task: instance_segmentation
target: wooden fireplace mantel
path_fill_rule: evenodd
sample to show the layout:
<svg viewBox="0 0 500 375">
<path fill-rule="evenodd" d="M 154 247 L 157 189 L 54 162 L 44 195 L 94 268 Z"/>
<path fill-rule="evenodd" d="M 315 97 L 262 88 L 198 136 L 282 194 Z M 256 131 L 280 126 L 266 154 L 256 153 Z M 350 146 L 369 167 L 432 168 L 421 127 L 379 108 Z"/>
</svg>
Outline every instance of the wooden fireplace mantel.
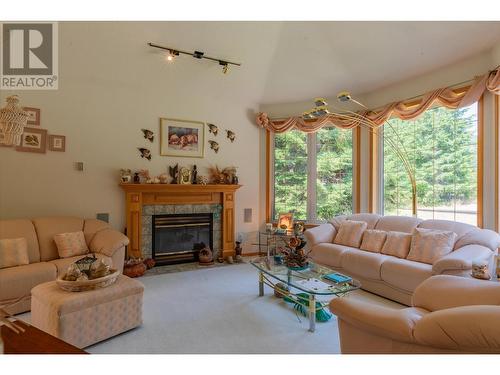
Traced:
<svg viewBox="0 0 500 375">
<path fill-rule="evenodd" d="M 142 257 L 141 245 L 142 225 L 142 206 L 147 205 L 178 204 L 222 204 L 221 227 L 221 248 L 224 257 L 234 255 L 235 237 L 235 214 L 234 209 L 235 193 L 242 185 L 191 185 L 169 184 L 144 184 L 122 183 L 120 185 L 125 192 L 126 196 L 126 219 L 127 235 L 130 239 L 130 243 L 128 247 L 128 255 L 134 257 Z"/>
</svg>

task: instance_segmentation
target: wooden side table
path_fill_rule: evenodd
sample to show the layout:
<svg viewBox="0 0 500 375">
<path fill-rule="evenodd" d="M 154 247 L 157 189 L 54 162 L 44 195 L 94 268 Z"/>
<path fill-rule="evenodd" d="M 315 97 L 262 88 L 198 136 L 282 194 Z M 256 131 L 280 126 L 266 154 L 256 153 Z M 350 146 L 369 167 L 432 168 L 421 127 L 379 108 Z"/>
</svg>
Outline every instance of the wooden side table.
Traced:
<svg viewBox="0 0 500 375">
<path fill-rule="evenodd" d="M 0 326 L 0 333 L 3 341 L 5 354 L 88 354 L 87 352 L 61 340 L 37 328 L 18 320 L 16 323 L 22 326 L 26 331 L 18 334 L 17 334 L 5 326 Z"/>
</svg>

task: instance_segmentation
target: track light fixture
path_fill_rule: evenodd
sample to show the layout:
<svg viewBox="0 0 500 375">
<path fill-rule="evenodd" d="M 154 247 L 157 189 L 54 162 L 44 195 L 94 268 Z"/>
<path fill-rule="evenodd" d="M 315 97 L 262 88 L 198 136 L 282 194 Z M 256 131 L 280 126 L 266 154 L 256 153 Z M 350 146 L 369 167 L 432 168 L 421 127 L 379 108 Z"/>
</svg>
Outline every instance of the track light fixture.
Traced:
<svg viewBox="0 0 500 375">
<path fill-rule="evenodd" d="M 207 56 L 205 56 L 204 52 L 199 51 L 195 51 L 192 53 L 184 51 L 174 49 L 149 42 L 148 45 L 154 48 L 162 49 L 169 52 L 166 57 L 166 60 L 170 62 L 174 60 L 174 58 L 180 54 L 188 55 L 198 59 L 207 59 L 212 61 L 217 62 L 222 66 L 222 70 L 223 74 L 227 74 L 229 70 L 229 65 L 241 66 L 241 63 L 237 63 Z"/>
<path fill-rule="evenodd" d="M 224 61 L 219 60 L 219 66 L 220 64 L 223 68 L 222 70 L 223 74 L 227 74 L 227 73 L 229 69 L 228 63 Z"/>
<path fill-rule="evenodd" d="M 166 58 L 169 62 L 173 61 L 175 57 L 179 55 L 179 52 L 175 50 L 169 50 Z"/>
</svg>

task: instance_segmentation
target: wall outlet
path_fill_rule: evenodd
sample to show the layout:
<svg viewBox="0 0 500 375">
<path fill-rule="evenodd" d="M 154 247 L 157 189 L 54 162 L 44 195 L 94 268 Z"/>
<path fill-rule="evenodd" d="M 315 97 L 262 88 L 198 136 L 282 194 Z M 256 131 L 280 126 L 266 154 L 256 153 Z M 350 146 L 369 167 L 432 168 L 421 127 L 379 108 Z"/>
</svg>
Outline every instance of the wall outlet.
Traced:
<svg viewBox="0 0 500 375">
<path fill-rule="evenodd" d="M 97 213 L 96 216 L 97 219 L 105 222 L 109 223 L 109 213 Z"/>
</svg>

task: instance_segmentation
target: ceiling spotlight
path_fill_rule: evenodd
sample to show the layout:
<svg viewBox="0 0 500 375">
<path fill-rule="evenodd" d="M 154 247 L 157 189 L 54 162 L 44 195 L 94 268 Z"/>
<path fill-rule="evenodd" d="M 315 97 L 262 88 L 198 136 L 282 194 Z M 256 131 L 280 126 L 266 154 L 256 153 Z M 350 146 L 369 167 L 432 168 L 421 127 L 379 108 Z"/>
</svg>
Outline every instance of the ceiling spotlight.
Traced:
<svg viewBox="0 0 500 375">
<path fill-rule="evenodd" d="M 219 65 L 222 65 L 223 67 L 222 72 L 224 73 L 222 74 L 227 74 L 227 73 L 229 69 L 228 63 L 224 61 L 219 61 Z"/>
<path fill-rule="evenodd" d="M 174 60 L 175 57 L 179 55 L 179 51 L 173 50 L 169 50 L 168 55 L 167 54 L 166 60 L 170 62 Z"/>
</svg>

